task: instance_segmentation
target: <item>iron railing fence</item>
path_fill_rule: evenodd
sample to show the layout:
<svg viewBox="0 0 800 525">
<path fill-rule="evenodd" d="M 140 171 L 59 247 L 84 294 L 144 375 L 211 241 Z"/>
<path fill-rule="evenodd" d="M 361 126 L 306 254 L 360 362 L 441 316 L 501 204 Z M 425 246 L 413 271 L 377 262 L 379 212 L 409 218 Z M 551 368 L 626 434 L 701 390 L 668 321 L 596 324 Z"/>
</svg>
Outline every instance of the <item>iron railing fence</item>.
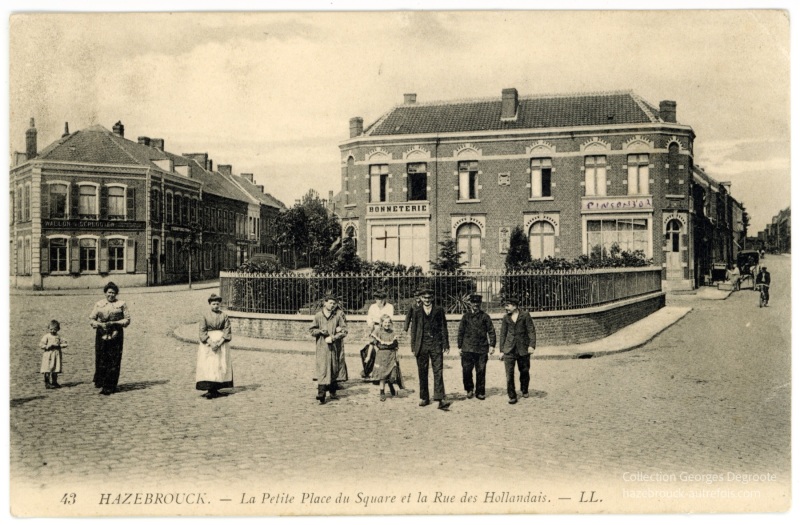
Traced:
<svg viewBox="0 0 800 525">
<path fill-rule="evenodd" d="M 466 311 L 468 297 L 475 292 L 483 297 L 483 310 L 489 312 L 503 312 L 503 299 L 512 294 L 519 299 L 521 308 L 531 311 L 553 311 L 585 308 L 661 291 L 661 270 L 653 267 L 639 268 L 548 271 L 534 272 L 488 272 L 456 274 L 430 272 L 422 274 L 337 274 L 323 275 L 292 273 L 270 274 L 257 274 L 234 272 L 220 272 L 220 290 L 224 305 L 229 309 L 242 312 L 282 314 L 314 314 L 321 306 L 321 297 L 333 293 L 346 313 L 365 313 L 372 302 L 374 292 L 379 289 L 386 292 L 388 301 L 394 305 L 396 314 L 404 315 L 415 302 L 415 294 L 421 287 L 433 290 L 436 304 L 443 306 L 448 313 L 460 313 Z"/>
</svg>

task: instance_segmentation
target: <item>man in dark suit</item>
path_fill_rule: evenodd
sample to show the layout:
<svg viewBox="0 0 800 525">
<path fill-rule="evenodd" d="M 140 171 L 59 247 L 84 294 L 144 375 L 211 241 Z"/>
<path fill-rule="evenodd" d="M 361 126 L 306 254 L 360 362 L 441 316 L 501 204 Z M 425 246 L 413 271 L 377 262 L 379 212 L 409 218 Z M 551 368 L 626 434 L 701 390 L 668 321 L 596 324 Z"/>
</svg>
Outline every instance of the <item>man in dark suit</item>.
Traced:
<svg viewBox="0 0 800 525">
<path fill-rule="evenodd" d="M 765 306 L 768 306 L 769 298 L 769 289 L 771 282 L 771 275 L 767 270 L 767 266 L 761 266 L 760 270 L 757 275 L 755 281 L 755 287 L 758 287 L 760 285 L 764 287 L 765 301 Z"/>
<path fill-rule="evenodd" d="M 533 320 L 528 312 L 519 308 L 519 300 L 514 297 L 509 297 L 504 300 L 506 313 L 502 320 L 499 344 L 501 354 L 500 359 L 504 361 L 507 383 L 507 390 L 509 398 L 509 404 L 517 404 L 517 398 L 515 384 L 515 365 L 519 367 L 520 377 L 520 385 L 523 397 L 528 398 L 529 394 L 528 390 L 530 379 L 530 354 L 534 351 L 536 344 L 536 334 Z"/>
<path fill-rule="evenodd" d="M 429 289 L 422 289 L 420 293 L 421 305 L 413 310 L 411 317 L 411 349 L 417 361 L 420 390 L 420 406 L 426 406 L 430 404 L 430 399 L 428 387 L 428 374 L 429 360 L 434 376 L 434 400 L 439 402 L 438 409 L 446 410 L 450 404 L 445 401 L 445 392 L 443 380 L 443 353 L 449 353 L 449 338 L 444 310 L 440 306 L 433 306 L 433 292 Z"/>
</svg>

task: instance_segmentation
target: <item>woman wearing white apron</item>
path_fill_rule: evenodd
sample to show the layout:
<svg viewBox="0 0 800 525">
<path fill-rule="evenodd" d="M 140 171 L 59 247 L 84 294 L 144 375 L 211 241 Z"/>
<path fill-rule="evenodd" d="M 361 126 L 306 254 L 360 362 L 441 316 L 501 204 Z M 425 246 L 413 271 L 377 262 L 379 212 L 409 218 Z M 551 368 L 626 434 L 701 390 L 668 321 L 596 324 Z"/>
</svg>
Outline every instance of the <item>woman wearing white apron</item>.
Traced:
<svg viewBox="0 0 800 525">
<path fill-rule="evenodd" d="M 221 311 L 222 298 L 213 293 L 208 300 L 210 311 L 205 314 L 199 324 L 199 336 L 200 342 L 197 355 L 196 380 L 196 389 L 208 391 L 204 396 L 208 399 L 213 399 L 225 395 L 218 392 L 220 388 L 233 388 L 233 377 L 230 351 L 228 344 L 232 338 L 230 321 L 227 315 Z"/>
</svg>

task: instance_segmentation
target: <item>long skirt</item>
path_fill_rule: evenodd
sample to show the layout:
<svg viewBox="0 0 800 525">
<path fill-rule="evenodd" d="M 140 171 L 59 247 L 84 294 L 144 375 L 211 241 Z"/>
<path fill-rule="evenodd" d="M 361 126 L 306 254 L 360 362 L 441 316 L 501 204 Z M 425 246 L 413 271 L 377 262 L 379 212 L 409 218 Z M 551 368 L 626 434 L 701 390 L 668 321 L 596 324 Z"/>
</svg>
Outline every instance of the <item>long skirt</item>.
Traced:
<svg viewBox="0 0 800 525">
<path fill-rule="evenodd" d="M 376 356 L 375 363 L 372 375 L 373 380 L 383 380 L 390 383 L 398 384 L 403 389 L 402 378 L 398 361 L 396 350 L 389 350 L 379 349 Z"/>
<path fill-rule="evenodd" d="M 101 388 L 105 391 L 112 392 L 116 390 L 118 384 L 121 368 L 122 355 L 124 339 L 124 333 L 122 329 L 116 329 L 117 335 L 110 339 L 106 339 L 107 336 L 104 330 L 98 329 L 96 332 L 96 370 L 94 379 L 94 383 L 97 388 Z"/>
<path fill-rule="evenodd" d="M 231 388 L 234 386 L 233 379 L 233 372 L 230 351 L 227 342 L 215 351 L 208 344 L 200 343 L 198 347 L 196 371 L 196 390 L 215 390 L 223 388 Z M 222 331 L 218 330 L 208 331 L 209 338 L 209 342 L 215 342 L 221 340 L 223 336 Z"/>
<path fill-rule="evenodd" d="M 61 373 L 62 369 L 62 351 L 59 349 L 53 349 L 51 350 L 47 350 L 43 352 L 41 363 L 40 373 Z"/>
</svg>

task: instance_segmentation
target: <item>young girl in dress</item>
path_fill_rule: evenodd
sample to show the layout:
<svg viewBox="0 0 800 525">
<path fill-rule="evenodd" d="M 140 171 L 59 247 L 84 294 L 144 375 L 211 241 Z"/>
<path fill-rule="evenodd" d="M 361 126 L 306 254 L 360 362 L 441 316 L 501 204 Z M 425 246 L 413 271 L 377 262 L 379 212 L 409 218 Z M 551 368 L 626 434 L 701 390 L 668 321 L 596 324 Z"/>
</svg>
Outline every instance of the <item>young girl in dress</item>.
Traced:
<svg viewBox="0 0 800 525">
<path fill-rule="evenodd" d="M 398 339 L 392 327 L 392 321 L 390 315 L 383 315 L 380 319 L 380 325 L 376 325 L 370 336 L 377 348 L 377 353 L 372 377 L 379 380 L 381 401 L 386 401 L 385 386 L 388 383 L 391 395 L 397 395 L 393 385 L 396 384 L 402 389 L 402 384 L 397 357 Z"/>
<path fill-rule="evenodd" d="M 51 320 L 48 329 L 48 333 L 43 336 L 40 343 L 40 347 L 43 351 L 40 372 L 44 375 L 45 389 L 57 389 L 61 387 L 57 379 L 58 374 L 62 372 L 62 354 L 61 350 L 67 346 L 67 342 L 57 334 L 60 330 L 60 323 L 56 320 Z"/>
</svg>

